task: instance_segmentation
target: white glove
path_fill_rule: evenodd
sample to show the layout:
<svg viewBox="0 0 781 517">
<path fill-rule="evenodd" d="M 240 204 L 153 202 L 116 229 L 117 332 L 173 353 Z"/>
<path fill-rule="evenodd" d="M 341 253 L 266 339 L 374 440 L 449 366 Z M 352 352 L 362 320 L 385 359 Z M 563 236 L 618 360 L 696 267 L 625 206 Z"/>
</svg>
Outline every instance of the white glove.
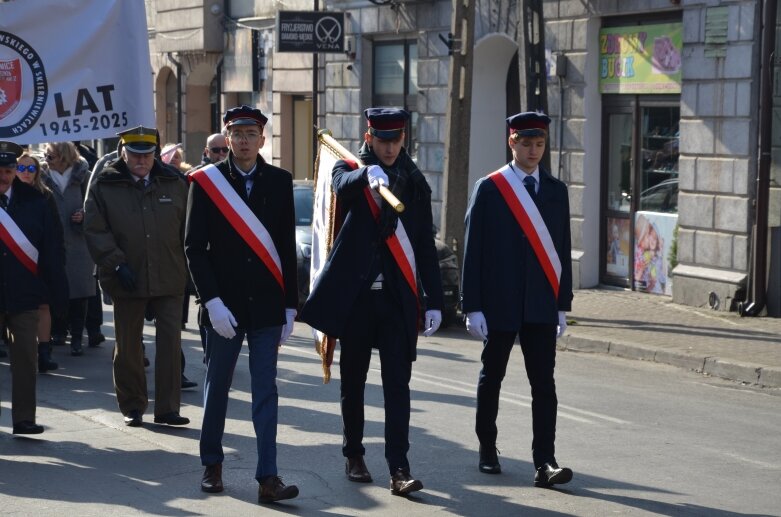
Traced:
<svg viewBox="0 0 781 517">
<path fill-rule="evenodd" d="M 467 313 L 466 320 L 466 328 L 471 335 L 482 340 L 486 340 L 488 333 L 487 324 L 484 316 L 482 312 L 479 311 Z"/>
<path fill-rule="evenodd" d="M 219 297 L 215 297 L 204 304 L 208 312 L 212 327 L 219 335 L 227 339 L 235 337 L 236 333 L 234 328 L 237 324 L 235 318 Z"/>
<path fill-rule="evenodd" d="M 378 189 L 382 185 L 386 186 L 389 185 L 389 179 L 387 175 L 380 166 L 376 165 L 369 165 L 366 170 L 366 174 L 370 189 Z"/>
<path fill-rule="evenodd" d="M 566 312 L 562 311 L 558 311 L 558 328 L 556 337 L 558 338 L 562 337 L 564 333 L 567 328 L 566 317 Z"/>
<path fill-rule="evenodd" d="M 440 310 L 429 310 L 425 312 L 424 325 L 426 328 L 423 333 L 424 337 L 428 337 L 434 334 L 438 329 L 442 321 L 442 315 Z"/>
<path fill-rule="evenodd" d="M 280 345 L 288 340 L 292 333 L 294 325 L 294 321 L 297 314 L 297 309 L 287 308 L 285 309 L 286 315 L 286 324 L 282 328 L 281 336 L 280 341 Z"/>
</svg>

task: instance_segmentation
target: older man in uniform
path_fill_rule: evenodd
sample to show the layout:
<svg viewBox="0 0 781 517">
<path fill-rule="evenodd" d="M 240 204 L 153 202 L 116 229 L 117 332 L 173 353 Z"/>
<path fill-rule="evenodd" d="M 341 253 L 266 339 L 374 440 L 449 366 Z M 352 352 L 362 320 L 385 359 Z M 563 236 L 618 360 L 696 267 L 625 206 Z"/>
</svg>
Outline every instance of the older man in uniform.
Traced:
<svg viewBox="0 0 781 517">
<path fill-rule="evenodd" d="M 148 401 L 142 342 L 145 310 L 148 304 L 156 316 L 155 395 L 154 423 L 185 426 L 190 420 L 179 415 L 181 391 L 181 310 L 187 272 L 183 248 L 183 239 L 187 194 L 187 185 L 179 175 L 163 166 L 153 156 L 158 144 L 156 130 L 140 126 L 120 133 L 121 145 L 120 157 L 98 173 L 90 187 L 85 204 L 85 233 L 90 252 L 97 265 L 100 284 L 113 300 L 116 337 L 113 368 L 117 401 L 126 425 L 137 427 L 142 425 Z"/>
<path fill-rule="evenodd" d="M 369 124 L 359 156 L 366 166 L 358 168 L 344 161 L 335 163 L 332 178 L 333 188 L 345 217 L 326 264 L 302 310 L 302 319 L 327 335 L 340 338 L 341 405 L 343 422 L 343 454 L 346 458 L 345 471 L 350 482 L 371 482 L 372 478 L 364 462 L 364 391 L 372 350 L 378 347 L 382 368 L 381 374 L 385 403 L 385 455 L 390 473 L 390 489 L 393 494 L 405 495 L 423 488 L 422 481 L 412 478 L 407 457 L 409 446 L 410 389 L 412 363 L 415 359 L 419 317 L 424 293 L 417 290 L 420 282 L 427 300 L 424 325 L 426 337 L 433 334 L 441 324 L 442 290 L 438 262 L 434 242 L 430 188 L 423 175 L 403 147 L 408 112 L 398 108 L 370 108 L 364 112 Z M 389 187 L 406 208 L 400 215 L 375 192 L 382 186 Z"/>
<path fill-rule="evenodd" d="M 224 116 L 229 152 L 227 159 L 192 173 L 188 203 L 185 249 L 191 273 L 203 311 L 200 323 L 207 327 L 204 413 L 200 444 L 201 463 L 205 467 L 200 488 L 206 492 L 222 492 L 223 437 L 229 392 L 235 367 L 245 335 L 248 341 L 252 396 L 252 418 L 256 435 L 258 460 L 255 477 L 259 484 L 258 502 L 267 503 L 296 497 L 299 489 L 294 485 L 285 485 L 278 476 L 276 446 L 278 395 L 276 383 L 278 347 L 287 340 L 293 329 L 297 300 L 294 205 L 291 173 L 264 162 L 259 152 L 265 141 L 263 130 L 268 118 L 259 110 L 246 105 L 228 110 Z"/>
<path fill-rule="evenodd" d="M 501 385 L 515 339 L 519 335 L 527 376 L 531 386 L 533 431 L 532 450 L 535 472 L 534 485 L 543 487 L 570 482 L 573 472 L 557 465 L 554 446 L 557 409 L 554 375 L 556 340 L 566 329 L 565 311 L 571 310 L 572 292 L 569 204 L 566 185 L 539 165 L 545 151 L 549 117 L 543 113 L 525 112 L 508 118 L 509 135 L 508 144 L 514 157 L 510 164 L 476 182 L 466 217 L 466 233 L 462 293 L 462 304 L 469 332 L 484 342 L 477 394 L 476 432 L 480 445 L 479 471 L 489 474 L 501 473 L 496 450 L 497 428 L 496 423 Z"/>
<path fill-rule="evenodd" d="M 47 302 L 54 309 L 63 310 L 68 301 L 62 229 L 54 211 L 48 206 L 46 198 L 37 190 L 16 178 L 17 159 L 24 150 L 15 143 L 0 140 L 0 327 L 7 324 L 11 337 L 9 349 L 12 381 L 12 417 L 14 434 L 41 434 L 45 429 L 36 423 L 36 384 L 38 307 Z"/>
</svg>

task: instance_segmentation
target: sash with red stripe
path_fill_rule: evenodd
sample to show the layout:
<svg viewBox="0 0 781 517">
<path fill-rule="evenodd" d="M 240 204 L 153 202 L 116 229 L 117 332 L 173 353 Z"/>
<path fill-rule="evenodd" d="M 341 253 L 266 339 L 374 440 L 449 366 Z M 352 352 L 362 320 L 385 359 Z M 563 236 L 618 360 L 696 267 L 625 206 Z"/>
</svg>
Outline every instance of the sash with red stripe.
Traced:
<svg viewBox="0 0 781 517">
<path fill-rule="evenodd" d="M 21 262 L 23 266 L 29 270 L 35 275 L 37 274 L 38 257 L 39 253 L 37 249 L 28 239 L 12 218 L 4 209 L 0 209 L 0 239 L 9 249 L 16 258 Z"/>
<path fill-rule="evenodd" d="M 226 219 L 270 271 L 284 293 L 284 282 L 281 267 L 281 261 L 271 236 L 257 217 L 226 179 L 220 170 L 215 165 L 209 165 L 204 168 L 194 172 L 189 175 L 192 181 L 196 181 L 204 190 Z"/>
<path fill-rule="evenodd" d="M 488 176 L 494 183 L 510 209 L 516 221 L 527 238 L 553 290 L 555 296 L 558 297 L 561 268 L 561 263 L 549 232 L 537 207 L 520 179 L 510 166 L 506 166 Z"/>
<path fill-rule="evenodd" d="M 395 231 L 396 232 L 386 239 L 386 243 L 394 259 L 402 273 L 408 285 L 417 299 L 418 295 L 416 275 L 416 266 L 414 254 L 411 243 L 400 218 Z M 365 186 L 364 193 L 369 205 L 371 211 L 375 220 L 379 220 L 380 214 L 380 205 L 379 194 L 375 191 Z"/>
</svg>

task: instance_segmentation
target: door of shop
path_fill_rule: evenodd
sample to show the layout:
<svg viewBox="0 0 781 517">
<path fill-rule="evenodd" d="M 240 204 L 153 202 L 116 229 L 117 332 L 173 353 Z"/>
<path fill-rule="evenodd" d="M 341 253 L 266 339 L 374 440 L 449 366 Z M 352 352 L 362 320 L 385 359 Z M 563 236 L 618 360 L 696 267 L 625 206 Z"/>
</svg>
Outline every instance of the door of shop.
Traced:
<svg viewBox="0 0 781 517">
<path fill-rule="evenodd" d="M 679 99 L 659 98 L 648 96 L 609 96 L 604 96 L 602 169 L 603 175 L 601 231 L 601 278 L 603 283 L 658 294 L 671 294 L 670 272 L 675 262 L 678 183 Z"/>
</svg>

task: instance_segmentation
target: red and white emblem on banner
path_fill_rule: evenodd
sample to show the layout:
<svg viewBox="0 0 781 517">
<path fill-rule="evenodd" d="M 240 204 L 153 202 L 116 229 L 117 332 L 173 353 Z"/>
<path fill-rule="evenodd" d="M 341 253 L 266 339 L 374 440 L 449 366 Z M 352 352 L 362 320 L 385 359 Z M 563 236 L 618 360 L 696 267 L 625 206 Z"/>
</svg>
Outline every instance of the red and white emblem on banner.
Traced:
<svg viewBox="0 0 781 517">
<path fill-rule="evenodd" d="M 0 60 L 0 120 L 12 112 L 20 103 L 22 87 L 22 75 L 19 58 L 11 60 Z"/>
</svg>

